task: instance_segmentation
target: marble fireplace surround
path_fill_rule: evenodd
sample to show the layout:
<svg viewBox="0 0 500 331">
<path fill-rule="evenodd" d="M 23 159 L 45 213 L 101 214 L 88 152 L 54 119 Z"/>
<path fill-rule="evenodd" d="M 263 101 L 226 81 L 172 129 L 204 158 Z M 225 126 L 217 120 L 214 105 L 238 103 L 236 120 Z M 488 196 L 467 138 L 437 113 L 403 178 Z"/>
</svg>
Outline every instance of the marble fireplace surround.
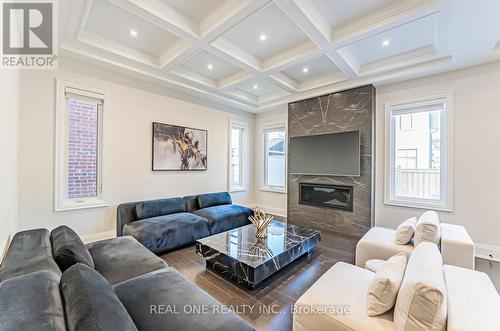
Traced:
<svg viewBox="0 0 500 331">
<path fill-rule="evenodd" d="M 289 223 L 321 230 L 330 231 L 360 237 L 368 231 L 372 223 L 373 190 L 374 138 L 375 87 L 371 85 L 365 86 L 295 102 L 288 104 L 288 133 L 289 137 L 305 136 L 359 130 L 361 134 L 361 148 L 360 177 L 333 176 L 299 175 L 288 173 L 287 215 Z M 353 211 L 342 210 L 299 204 L 299 183 L 309 183 L 348 186 L 353 186 Z M 289 163 L 292 156 L 289 148 L 288 153 Z"/>
</svg>

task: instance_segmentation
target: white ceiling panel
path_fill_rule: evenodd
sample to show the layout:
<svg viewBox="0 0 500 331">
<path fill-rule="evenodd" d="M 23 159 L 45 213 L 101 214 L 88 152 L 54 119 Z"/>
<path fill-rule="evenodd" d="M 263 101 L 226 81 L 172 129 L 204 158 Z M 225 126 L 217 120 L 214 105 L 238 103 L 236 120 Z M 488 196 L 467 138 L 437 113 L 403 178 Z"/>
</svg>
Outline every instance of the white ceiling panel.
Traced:
<svg viewBox="0 0 500 331">
<path fill-rule="evenodd" d="M 402 1 L 400 0 L 312 0 L 328 22 L 334 29 L 362 18 L 365 16 L 388 7 Z"/>
<path fill-rule="evenodd" d="M 160 0 L 165 4 L 175 9 L 190 19 L 194 21 L 199 23 L 202 21 L 220 7 L 227 1 L 225 0 Z"/>
<path fill-rule="evenodd" d="M 276 93 L 283 92 L 285 91 L 275 85 L 264 79 L 252 79 L 238 84 L 237 83 L 236 88 L 242 91 L 255 97 L 260 97 Z"/>
<path fill-rule="evenodd" d="M 105 0 L 94 0 L 84 29 L 105 38 L 126 46 L 154 56 L 160 56 L 181 39 L 172 34 L 143 19 L 136 15 Z M 135 31 L 135 36 L 131 35 L 131 31 Z"/>
<path fill-rule="evenodd" d="M 146 77 L 162 86 L 172 87 L 196 98 L 205 98 L 208 105 L 217 104 L 252 112 L 259 112 L 290 102 L 368 84 L 386 84 L 500 60 L 500 1 L 479 1 L 472 7 L 469 0 L 65 0 L 59 5 L 61 54 L 104 66 L 118 72 L 126 72 L 140 80 Z"/>
<path fill-rule="evenodd" d="M 202 50 L 191 57 L 184 62 L 181 66 L 182 69 L 187 70 L 201 76 L 203 76 L 215 81 L 219 81 L 220 80 L 236 74 L 242 70 L 240 68 L 228 62 L 205 50 Z"/>
<path fill-rule="evenodd" d="M 438 15 L 432 15 L 398 26 L 394 28 L 361 40 L 339 49 L 339 52 L 351 63 L 356 63 L 360 66 L 392 57 L 401 54 L 428 46 L 436 47 L 437 39 L 437 33 Z"/>
<path fill-rule="evenodd" d="M 322 56 L 313 60 L 293 67 L 283 71 L 282 73 L 294 81 L 299 84 L 305 84 L 307 83 L 331 78 L 333 80 L 345 76 L 331 60 L 326 56 Z"/>
<path fill-rule="evenodd" d="M 224 38 L 237 46 L 261 61 L 264 61 L 285 52 L 302 44 L 308 41 L 307 37 L 301 29 L 275 4 L 271 4 L 235 26 L 224 35 Z M 265 36 L 265 40 L 261 40 L 261 36 Z"/>
</svg>

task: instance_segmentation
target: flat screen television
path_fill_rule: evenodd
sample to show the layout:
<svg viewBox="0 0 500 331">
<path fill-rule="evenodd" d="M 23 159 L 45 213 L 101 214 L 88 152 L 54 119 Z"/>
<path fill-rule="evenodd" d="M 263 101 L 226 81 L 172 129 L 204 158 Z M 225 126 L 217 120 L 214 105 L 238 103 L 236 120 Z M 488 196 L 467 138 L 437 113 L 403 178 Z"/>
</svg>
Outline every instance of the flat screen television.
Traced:
<svg viewBox="0 0 500 331">
<path fill-rule="evenodd" d="M 347 132 L 296 137 L 290 138 L 290 159 L 289 169 L 291 174 L 312 175 L 351 176 L 355 177 L 360 176 L 360 131 L 350 131 Z"/>
</svg>

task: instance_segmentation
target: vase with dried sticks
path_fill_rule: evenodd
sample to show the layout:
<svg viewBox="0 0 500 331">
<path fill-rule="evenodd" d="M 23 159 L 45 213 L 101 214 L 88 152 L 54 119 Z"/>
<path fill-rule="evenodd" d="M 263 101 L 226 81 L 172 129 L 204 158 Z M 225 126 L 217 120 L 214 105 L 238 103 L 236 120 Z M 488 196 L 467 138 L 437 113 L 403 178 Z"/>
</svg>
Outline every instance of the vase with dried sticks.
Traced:
<svg viewBox="0 0 500 331">
<path fill-rule="evenodd" d="M 254 208 L 253 211 L 254 211 L 254 215 L 249 216 L 249 220 L 255 225 L 257 229 L 256 233 L 256 237 L 261 239 L 267 237 L 267 227 L 271 222 L 273 220 L 273 216 L 271 215 L 267 215 L 265 211 L 259 208 Z"/>
</svg>

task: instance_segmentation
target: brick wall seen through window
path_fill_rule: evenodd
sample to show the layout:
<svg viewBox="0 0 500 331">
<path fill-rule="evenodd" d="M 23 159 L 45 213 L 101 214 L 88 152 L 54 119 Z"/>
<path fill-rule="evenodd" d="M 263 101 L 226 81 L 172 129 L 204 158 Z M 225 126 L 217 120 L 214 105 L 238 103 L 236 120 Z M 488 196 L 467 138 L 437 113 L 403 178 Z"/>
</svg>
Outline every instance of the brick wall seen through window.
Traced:
<svg viewBox="0 0 500 331">
<path fill-rule="evenodd" d="M 94 197 L 98 197 L 98 157 L 99 153 L 98 148 L 98 132 L 99 108 L 98 104 L 90 101 L 73 99 L 71 97 L 68 101 L 68 112 L 69 110 L 68 123 L 68 198 L 73 199 Z"/>
</svg>

